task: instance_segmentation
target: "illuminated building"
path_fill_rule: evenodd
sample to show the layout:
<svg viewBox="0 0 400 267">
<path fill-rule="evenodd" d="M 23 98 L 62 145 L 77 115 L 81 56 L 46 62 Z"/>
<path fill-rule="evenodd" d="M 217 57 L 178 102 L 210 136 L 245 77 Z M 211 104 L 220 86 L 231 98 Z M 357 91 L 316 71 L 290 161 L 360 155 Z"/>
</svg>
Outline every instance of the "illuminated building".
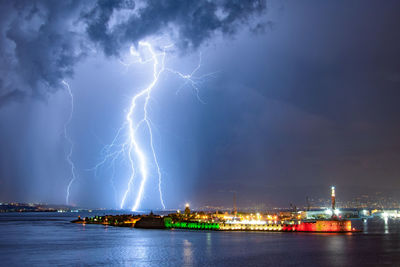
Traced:
<svg viewBox="0 0 400 267">
<path fill-rule="evenodd" d="M 189 204 L 187 203 L 185 206 L 184 214 L 187 216 L 191 215 L 189 214 L 191 213 Z"/>
</svg>

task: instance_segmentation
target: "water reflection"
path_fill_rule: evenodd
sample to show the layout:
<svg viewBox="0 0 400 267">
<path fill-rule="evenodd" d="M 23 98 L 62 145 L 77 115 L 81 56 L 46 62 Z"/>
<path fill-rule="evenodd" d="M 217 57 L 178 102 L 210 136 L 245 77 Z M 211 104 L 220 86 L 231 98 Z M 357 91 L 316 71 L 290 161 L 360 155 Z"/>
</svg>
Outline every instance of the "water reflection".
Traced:
<svg viewBox="0 0 400 267">
<path fill-rule="evenodd" d="M 80 225 L 68 223 L 72 218 L 62 216 L 63 222 L 52 220 L 51 214 L 37 214 L 33 219 L 24 214 L 0 215 L 0 266 L 112 266 L 117 265 L 130 266 L 244 266 L 374 266 L 386 264 L 390 266 L 399 266 L 400 258 L 400 220 L 389 219 L 385 220 L 376 218 L 366 221 L 356 220 L 351 223 L 358 229 L 364 229 L 369 232 L 346 234 L 277 233 L 189 231 L 179 230 L 146 230 L 115 227 L 104 227 L 100 225 Z M 53 235 L 48 233 L 58 233 Z"/>
<path fill-rule="evenodd" d="M 184 239 L 183 242 L 183 254 L 184 264 L 185 266 L 189 266 L 193 265 L 193 256 L 192 243 L 186 239 Z"/>
<path fill-rule="evenodd" d="M 212 235 L 211 233 L 207 233 L 206 236 L 206 250 L 207 256 L 211 256 L 212 254 Z"/>
<path fill-rule="evenodd" d="M 329 234 L 329 236 L 325 236 L 328 250 L 332 256 L 333 254 L 335 260 L 334 264 L 338 266 L 342 266 L 346 265 L 346 263 L 347 257 L 345 247 L 346 249 L 345 239 L 343 235 L 341 234 Z"/>
<path fill-rule="evenodd" d="M 127 256 L 133 259 L 139 264 L 141 262 L 146 260 L 150 258 L 149 250 L 151 243 L 151 239 L 140 238 L 136 240 L 135 239 L 135 243 L 141 245 L 131 246 L 127 247 L 127 251 L 123 252 L 122 251 L 121 257 L 127 257 Z M 130 238 L 125 238 L 126 242 L 129 242 Z"/>
<path fill-rule="evenodd" d="M 363 219 L 363 232 L 367 234 L 368 232 L 368 220 L 367 219 Z"/>
<path fill-rule="evenodd" d="M 389 234 L 389 230 L 388 217 L 384 217 L 384 232 L 385 234 Z"/>
<path fill-rule="evenodd" d="M 148 257 L 148 246 L 144 246 L 140 247 L 139 246 L 135 248 L 135 253 L 134 251 L 135 257 L 136 257 L 140 259 L 147 259 Z"/>
</svg>

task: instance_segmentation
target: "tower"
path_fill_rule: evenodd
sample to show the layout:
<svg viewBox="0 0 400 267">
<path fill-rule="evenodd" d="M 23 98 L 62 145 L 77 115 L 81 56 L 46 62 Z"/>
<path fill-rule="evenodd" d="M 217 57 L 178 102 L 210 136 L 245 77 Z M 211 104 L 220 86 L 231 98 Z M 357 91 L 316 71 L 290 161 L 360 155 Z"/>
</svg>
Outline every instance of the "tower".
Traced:
<svg viewBox="0 0 400 267">
<path fill-rule="evenodd" d="M 191 212 L 189 203 L 186 203 L 184 212 L 185 216 L 189 217 L 187 216 L 189 216 Z"/>
<path fill-rule="evenodd" d="M 331 189 L 331 200 L 332 208 L 332 212 L 334 212 L 335 208 L 335 186 L 332 186 Z"/>
<path fill-rule="evenodd" d="M 236 197 L 236 193 L 234 190 L 233 195 L 233 200 L 234 208 L 233 206 L 234 210 L 233 209 L 234 212 L 234 216 L 237 217 L 237 210 Z"/>
</svg>

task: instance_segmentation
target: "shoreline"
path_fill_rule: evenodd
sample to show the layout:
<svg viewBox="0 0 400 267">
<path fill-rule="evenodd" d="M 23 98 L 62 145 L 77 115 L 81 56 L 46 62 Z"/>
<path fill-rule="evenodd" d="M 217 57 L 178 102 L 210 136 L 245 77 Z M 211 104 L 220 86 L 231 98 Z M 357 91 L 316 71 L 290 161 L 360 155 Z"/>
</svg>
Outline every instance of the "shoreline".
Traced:
<svg viewBox="0 0 400 267">
<path fill-rule="evenodd" d="M 363 231 L 351 227 L 351 220 L 345 220 L 336 219 L 324 220 L 302 221 L 291 222 L 271 223 L 260 221 L 257 224 L 236 222 L 235 223 L 223 221 L 215 222 L 185 219 L 175 220 L 170 216 L 162 216 L 152 214 L 146 215 L 110 215 L 79 218 L 70 223 L 107 225 L 119 227 L 129 227 L 147 229 L 164 229 L 169 230 L 176 229 L 199 230 L 228 231 L 247 231 L 270 232 L 299 232 L 322 233 L 348 233 L 361 232 Z"/>
</svg>

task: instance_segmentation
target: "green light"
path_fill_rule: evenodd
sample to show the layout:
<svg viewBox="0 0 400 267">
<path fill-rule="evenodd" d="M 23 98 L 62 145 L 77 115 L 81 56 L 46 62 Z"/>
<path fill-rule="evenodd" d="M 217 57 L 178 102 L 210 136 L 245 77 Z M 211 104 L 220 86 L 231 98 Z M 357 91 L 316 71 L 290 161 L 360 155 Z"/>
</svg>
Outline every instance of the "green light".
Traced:
<svg viewBox="0 0 400 267">
<path fill-rule="evenodd" d="M 167 229 L 175 228 L 184 229 L 197 229 L 201 230 L 205 229 L 209 230 L 209 229 L 213 230 L 217 230 L 221 227 L 219 227 L 219 224 L 215 223 L 194 222 L 174 222 L 170 219 L 172 218 L 165 218 L 164 220 L 164 224 Z"/>
</svg>

